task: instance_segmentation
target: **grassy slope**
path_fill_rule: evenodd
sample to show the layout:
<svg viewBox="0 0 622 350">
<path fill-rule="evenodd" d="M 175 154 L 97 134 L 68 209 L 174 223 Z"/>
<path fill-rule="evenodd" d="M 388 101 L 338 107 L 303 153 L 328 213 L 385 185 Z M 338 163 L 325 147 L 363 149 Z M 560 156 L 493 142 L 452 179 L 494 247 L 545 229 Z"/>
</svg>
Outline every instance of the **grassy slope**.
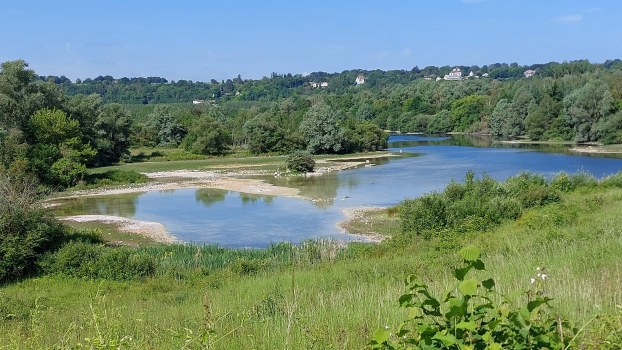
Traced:
<svg viewBox="0 0 622 350">
<path fill-rule="evenodd" d="M 243 276 L 229 269 L 209 276 L 198 276 L 180 279 L 173 274 L 140 282 L 113 282 L 47 277 L 33 279 L 0 288 L 0 344 L 9 348 L 45 348 L 85 343 L 85 338 L 101 338 L 108 342 L 125 338 L 129 349 L 164 349 L 181 348 L 189 341 L 197 343 L 197 335 L 206 322 L 205 302 L 207 296 L 212 312 L 206 321 L 214 324 L 216 349 L 362 349 L 375 328 L 399 324 L 405 315 L 395 306 L 403 290 L 402 277 L 414 272 L 423 278 L 437 294 L 455 285 L 449 270 L 460 261 L 455 250 L 467 243 L 474 243 L 482 249 L 489 274 L 496 279 L 499 290 L 504 293 L 527 288 L 537 266 L 546 266 L 549 276 L 545 288 L 560 313 L 578 322 L 584 322 L 597 312 L 612 316 L 620 302 L 619 287 L 622 283 L 622 215 L 622 190 L 613 189 L 595 193 L 577 193 L 568 195 L 563 203 L 525 213 L 517 222 L 509 222 L 491 231 L 459 238 L 451 237 L 429 241 L 417 240 L 406 246 L 384 244 L 377 248 L 369 248 L 357 258 L 330 263 L 310 264 L 295 269 L 292 288 L 292 270 L 286 267 L 276 271 L 266 271 L 254 276 Z"/>
</svg>

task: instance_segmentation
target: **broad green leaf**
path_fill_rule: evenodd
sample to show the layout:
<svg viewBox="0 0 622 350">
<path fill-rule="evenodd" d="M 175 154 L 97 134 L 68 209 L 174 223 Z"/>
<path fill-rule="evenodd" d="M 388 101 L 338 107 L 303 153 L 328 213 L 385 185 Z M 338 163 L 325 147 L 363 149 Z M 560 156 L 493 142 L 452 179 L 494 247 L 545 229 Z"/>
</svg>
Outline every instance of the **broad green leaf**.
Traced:
<svg viewBox="0 0 622 350">
<path fill-rule="evenodd" d="M 399 304 L 403 307 L 410 303 L 412 299 L 412 294 L 403 294 L 399 299 Z"/>
<path fill-rule="evenodd" d="M 505 317 L 508 317 L 510 310 L 509 308 L 505 306 L 501 306 L 499 309 L 500 313 Z"/>
<path fill-rule="evenodd" d="M 408 285 L 409 285 L 414 282 L 414 281 L 418 279 L 418 276 L 413 274 L 414 275 L 409 275 L 405 280 L 405 284 Z"/>
<path fill-rule="evenodd" d="M 464 278 L 468 272 L 469 272 L 472 267 L 471 265 L 467 266 L 467 267 L 459 269 L 455 269 L 453 273 L 457 280 L 458 279 L 460 281 L 464 280 Z"/>
<path fill-rule="evenodd" d="M 474 245 L 470 245 L 460 250 L 460 253 L 465 261 L 467 261 L 471 262 L 475 261 L 480 258 L 480 253 L 479 249 L 475 246 Z"/>
<path fill-rule="evenodd" d="M 485 333 L 482 337 L 483 340 L 487 343 L 489 343 L 492 339 L 492 333 L 493 332 L 489 331 Z"/>
<path fill-rule="evenodd" d="M 489 348 L 487 349 L 492 350 L 502 350 L 502 348 L 500 344 L 498 343 L 493 343 L 487 347 Z"/>
<path fill-rule="evenodd" d="M 440 340 L 444 345 L 449 346 L 456 344 L 456 339 L 453 335 L 449 334 L 442 334 L 441 332 L 437 332 L 432 339 Z"/>
<path fill-rule="evenodd" d="M 467 280 L 460 283 L 459 288 L 460 292 L 465 295 L 471 296 L 474 295 L 477 290 L 478 283 L 477 280 L 471 279 L 472 280 Z"/>
<path fill-rule="evenodd" d="M 554 299 L 548 298 L 544 298 L 536 300 L 535 300 L 528 303 L 527 307 L 529 311 L 530 312 L 542 305 L 547 303 Z"/>
<path fill-rule="evenodd" d="M 495 284 L 494 280 L 491 278 L 482 282 L 482 284 L 486 289 L 491 290 L 493 287 L 494 289 Z"/>
<path fill-rule="evenodd" d="M 382 329 L 377 329 L 373 334 L 373 336 L 372 340 L 376 342 L 377 344 L 381 344 L 387 341 L 390 337 L 390 332 L 387 331 Z"/>
<path fill-rule="evenodd" d="M 460 349 L 463 350 L 473 350 L 474 348 L 475 347 L 464 344 L 460 344 Z"/>
<path fill-rule="evenodd" d="M 459 329 L 464 329 L 472 332 L 475 331 L 476 327 L 476 325 L 474 321 L 468 321 L 470 322 L 463 321 L 459 323 L 454 326 Z"/>
<path fill-rule="evenodd" d="M 483 261 L 479 259 L 472 263 L 473 267 L 477 270 L 485 270 L 485 265 Z"/>
</svg>

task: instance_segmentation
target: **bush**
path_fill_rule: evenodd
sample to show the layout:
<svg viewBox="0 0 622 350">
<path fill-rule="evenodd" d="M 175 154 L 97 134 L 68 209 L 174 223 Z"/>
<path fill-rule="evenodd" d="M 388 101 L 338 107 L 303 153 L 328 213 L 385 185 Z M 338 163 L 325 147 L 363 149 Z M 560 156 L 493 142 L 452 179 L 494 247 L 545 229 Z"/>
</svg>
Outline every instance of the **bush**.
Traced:
<svg viewBox="0 0 622 350">
<path fill-rule="evenodd" d="M 141 254 L 125 247 L 117 248 L 109 248 L 99 245 L 98 246 L 86 243 L 78 242 L 72 242 L 67 244 L 56 252 L 52 254 L 48 254 L 42 262 L 41 265 L 44 271 L 49 274 L 55 274 L 75 277 L 94 278 L 100 278 L 110 280 L 129 280 L 151 276 L 155 273 L 155 262 L 152 257 L 147 254 Z"/>
<path fill-rule="evenodd" d="M 315 164 L 313 157 L 309 152 L 303 151 L 297 151 L 287 156 L 286 162 L 286 168 L 292 172 L 301 173 L 312 172 L 314 168 Z"/>
<path fill-rule="evenodd" d="M 0 172 L 0 283 L 22 277 L 36 271 L 38 258 L 48 251 L 55 249 L 64 237 L 65 229 L 53 216 L 37 206 L 37 182 L 31 177 L 24 175 L 10 175 L 4 172 Z"/>
<path fill-rule="evenodd" d="M 497 225 L 507 219 L 517 219 L 526 208 L 541 206 L 561 201 L 561 196 L 557 190 L 548 184 L 547 180 L 543 176 L 527 172 L 522 173 L 503 182 L 499 182 L 484 174 L 481 179 L 476 179 L 473 172 L 468 172 L 463 184 L 452 181 L 441 193 L 436 192 L 411 200 L 404 200 L 401 204 L 402 209 L 399 214 L 402 233 L 412 233 L 429 238 L 443 230 L 450 229 L 459 232 L 482 231 L 493 225 Z M 562 188 L 577 186 L 576 184 L 590 184 L 590 177 L 581 176 L 573 181 L 571 176 L 559 178 L 566 182 L 558 180 L 557 184 Z"/>
<path fill-rule="evenodd" d="M 380 329 L 375 331 L 369 344 L 374 349 L 488 349 L 492 350 L 509 349 L 566 349 L 577 344 L 573 343 L 580 330 L 553 313 L 549 304 L 552 299 L 544 295 L 543 286 L 546 275 L 542 269 L 538 268 L 540 273 L 532 281 L 533 289 L 499 297 L 495 289 L 495 281 L 491 278 L 484 280 L 466 278 L 470 270 L 485 271 L 485 265 L 480 259 L 480 251 L 474 246 L 469 246 L 460 250 L 463 260 L 463 266 L 452 271 L 457 281 L 456 291 L 448 290 L 441 299 L 433 296 L 425 285 L 414 275 L 409 276 L 406 281 L 409 291 L 398 299 L 400 307 L 408 309 L 407 318 L 396 330 Z M 529 302 L 521 307 L 516 299 L 522 295 Z"/>
</svg>

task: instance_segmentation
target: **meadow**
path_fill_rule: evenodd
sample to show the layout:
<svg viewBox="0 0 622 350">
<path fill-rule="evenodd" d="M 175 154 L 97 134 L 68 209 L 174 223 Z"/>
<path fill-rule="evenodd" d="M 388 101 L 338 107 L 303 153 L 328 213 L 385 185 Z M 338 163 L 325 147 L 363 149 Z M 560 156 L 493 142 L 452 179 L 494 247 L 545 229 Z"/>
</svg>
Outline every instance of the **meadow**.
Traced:
<svg viewBox="0 0 622 350">
<path fill-rule="evenodd" d="M 533 288 L 531 279 L 537 277 L 537 267 L 545 268 L 548 276 L 542 283 L 544 294 L 554 299 L 550 303 L 556 316 L 574 322 L 580 330 L 568 348 L 620 349 L 622 342 L 621 296 L 619 291 L 622 284 L 622 215 L 622 192 L 620 174 L 597 183 L 576 176 L 573 187 L 561 190 L 555 201 L 525 207 L 517 217 L 502 219 L 499 223 L 466 230 L 458 226 L 444 226 L 435 235 L 407 233 L 403 230 L 405 208 L 414 208 L 406 203 L 387 211 L 371 212 L 361 219 L 378 228 L 376 232 L 392 236 L 379 244 L 341 244 L 329 241 L 309 241 L 299 247 L 280 244 L 261 250 L 231 250 L 214 246 L 164 245 L 112 248 L 75 242 L 44 258 L 40 275 L 0 286 L 0 349 L 366 349 L 376 328 L 397 328 L 405 317 L 405 311 L 398 307 L 398 299 L 406 290 L 403 279 L 415 272 L 435 296 L 457 287 L 450 271 L 461 263 L 459 249 L 472 243 L 481 250 L 487 269 L 476 274 L 483 278 L 494 277 L 497 291 L 502 294 Z M 352 229 L 362 231 L 368 226 L 353 222 Z"/>
</svg>

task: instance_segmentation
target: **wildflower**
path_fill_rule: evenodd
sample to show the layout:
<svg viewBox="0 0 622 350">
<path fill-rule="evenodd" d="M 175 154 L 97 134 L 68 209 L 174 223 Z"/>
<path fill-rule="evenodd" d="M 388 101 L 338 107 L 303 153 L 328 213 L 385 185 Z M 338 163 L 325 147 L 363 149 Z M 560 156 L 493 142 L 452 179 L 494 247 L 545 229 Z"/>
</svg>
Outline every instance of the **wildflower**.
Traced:
<svg viewBox="0 0 622 350">
<path fill-rule="evenodd" d="M 532 285 L 535 281 L 535 279 L 532 278 L 531 281 Z"/>
<path fill-rule="evenodd" d="M 536 269 L 537 271 L 541 270 L 541 267 L 537 267 Z"/>
<path fill-rule="evenodd" d="M 537 273 L 537 277 L 541 277 L 542 274 L 539 273 L 538 275 Z"/>
<path fill-rule="evenodd" d="M 385 325 L 385 329 L 388 329 L 390 327 L 386 326 Z"/>
<path fill-rule="evenodd" d="M 546 274 L 542 274 L 541 277 L 543 280 L 548 276 Z"/>
</svg>

